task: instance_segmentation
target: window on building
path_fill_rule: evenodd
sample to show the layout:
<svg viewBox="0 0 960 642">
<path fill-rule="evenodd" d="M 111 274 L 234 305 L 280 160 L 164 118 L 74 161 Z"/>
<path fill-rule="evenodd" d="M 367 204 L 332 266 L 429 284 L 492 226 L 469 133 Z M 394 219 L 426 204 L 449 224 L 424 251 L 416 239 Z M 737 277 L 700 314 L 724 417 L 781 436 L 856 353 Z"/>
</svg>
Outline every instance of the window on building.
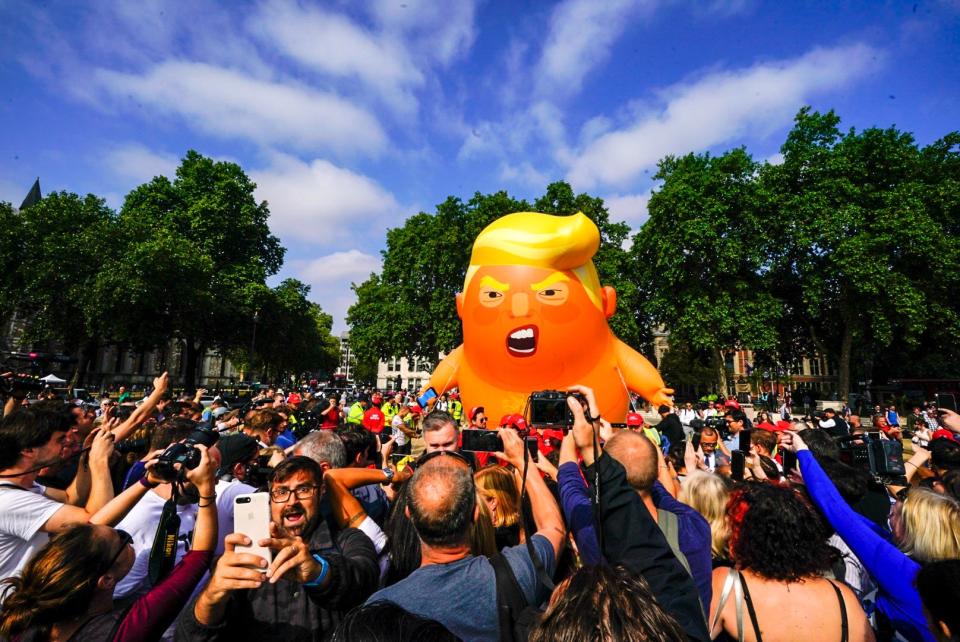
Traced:
<svg viewBox="0 0 960 642">
<path fill-rule="evenodd" d="M 820 357 L 815 357 L 810 359 L 810 372 L 812 376 L 820 376 L 821 368 Z"/>
</svg>

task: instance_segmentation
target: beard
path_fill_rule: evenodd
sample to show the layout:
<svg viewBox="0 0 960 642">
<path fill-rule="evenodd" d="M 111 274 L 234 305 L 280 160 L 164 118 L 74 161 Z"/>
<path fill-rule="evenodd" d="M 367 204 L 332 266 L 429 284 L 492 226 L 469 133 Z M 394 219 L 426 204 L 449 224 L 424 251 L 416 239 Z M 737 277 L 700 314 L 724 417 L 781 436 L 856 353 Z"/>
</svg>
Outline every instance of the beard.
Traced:
<svg viewBox="0 0 960 642">
<path fill-rule="evenodd" d="M 313 511 L 312 515 L 308 515 L 304 506 L 299 502 L 291 506 L 286 506 L 281 512 L 280 519 L 277 525 L 278 532 L 280 536 L 289 538 L 296 537 L 301 537 L 307 539 L 314 530 L 318 521 L 319 515 L 317 511 Z"/>
</svg>

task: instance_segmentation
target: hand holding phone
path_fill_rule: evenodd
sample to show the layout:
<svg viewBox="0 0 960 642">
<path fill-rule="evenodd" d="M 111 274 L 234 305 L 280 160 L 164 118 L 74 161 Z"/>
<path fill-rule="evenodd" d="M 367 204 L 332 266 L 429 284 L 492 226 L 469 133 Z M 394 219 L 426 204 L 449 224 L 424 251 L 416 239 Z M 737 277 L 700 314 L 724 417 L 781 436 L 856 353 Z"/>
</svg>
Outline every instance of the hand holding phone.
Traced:
<svg viewBox="0 0 960 642">
<path fill-rule="evenodd" d="M 242 534 L 250 539 L 251 544 L 246 546 L 237 546 L 235 550 L 238 553 L 247 553 L 261 557 L 266 560 L 268 564 L 273 561 L 273 553 L 269 548 L 259 545 L 259 541 L 271 538 L 270 529 L 271 512 L 270 507 L 270 498 L 268 493 L 251 493 L 239 495 L 234 499 L 234 532 Z M 267 568 L 257 569 L 265 572 Z"/>
</svg>

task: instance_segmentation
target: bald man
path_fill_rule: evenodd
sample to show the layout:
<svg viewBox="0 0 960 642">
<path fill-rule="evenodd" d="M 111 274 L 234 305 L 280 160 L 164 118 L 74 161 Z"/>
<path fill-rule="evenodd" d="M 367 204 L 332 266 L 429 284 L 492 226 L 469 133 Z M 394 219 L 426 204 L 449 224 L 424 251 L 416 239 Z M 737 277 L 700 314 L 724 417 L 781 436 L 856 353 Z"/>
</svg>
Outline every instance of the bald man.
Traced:
<svg viewBox="0 0 960 642">
<path fill-rule="evenodd" d="M 628 483 L 634 488 L 666 537 L 678 559 L 690 573 L 697 586 L 702 605 L 708 609 L 712 595 L 711 532 L 709 524 L 697 511 L 673 498 L 657 480 L 659 461 L 656 446 L 642 433 L 625 430 L 615 434 L 604 446 L 604 452 L 621 463 L 625 470 Z"/>
<path fill-rule="evenodd" d="M 408 611 L 439 622 L 461 639 L 494 642 L 499 641 L 499 632 L 495 570 L 486 557 L 472 555 L 470 545 L 470 529 L 478 514 L 473 473 L 466 465 L 452 463 L 453 458 L 440 456 L 420 467 L 409 482 L 407 515 L 413 523 L 421 544 L 421 567 L 402 581 L 378 591 L 367 602 L 390 601 Z M 559 508 L 539 474 L 532 472 L 528 474 L 526 485 L 537 530 L 531 537 L 533 549 L 548 574 L 552 574 L 566 532 Z M 534 563 L 524 543 L 501 551 L 530 604 L 538 604 L 548 597 L 537 580 Z M 510 428 L 501 431 L 505 452 L 497 455 L 521 471 L 526 453 L 524 441 Z"/>
</svg>

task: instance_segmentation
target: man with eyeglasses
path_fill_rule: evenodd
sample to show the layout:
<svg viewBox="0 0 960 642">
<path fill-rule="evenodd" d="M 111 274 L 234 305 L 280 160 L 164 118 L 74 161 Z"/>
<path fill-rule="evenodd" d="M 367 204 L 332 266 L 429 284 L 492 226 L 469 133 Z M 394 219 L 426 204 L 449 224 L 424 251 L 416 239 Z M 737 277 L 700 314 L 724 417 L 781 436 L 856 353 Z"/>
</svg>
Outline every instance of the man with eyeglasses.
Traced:
<svg viewBox="0 0 960 642">
<path fill-rule="evenodd" d="M 370 539 L 356 528 L 344 528 L 334 539 L 318 510 L 324 491 L 322 469 L 309 457 L 296 456 L 288 459 L 275 468 L 270 481 L 271 519 L 271 537 L 257 543 L 274 551 L 272 563 L 257 555 L 236 552 L 236 547 L 252 545 L 251 539 L 237 532 L 226 536 L 224 554 L 218 562 L 209 583 L 194 602 L 181 613 L 176 640 L 226 640 L 249 639 L 294 642 L 327 638 L 339 622 L 343 612 L 364 601 L 376 588 L 379 576 L 376 553 Z"/>
</svg>

